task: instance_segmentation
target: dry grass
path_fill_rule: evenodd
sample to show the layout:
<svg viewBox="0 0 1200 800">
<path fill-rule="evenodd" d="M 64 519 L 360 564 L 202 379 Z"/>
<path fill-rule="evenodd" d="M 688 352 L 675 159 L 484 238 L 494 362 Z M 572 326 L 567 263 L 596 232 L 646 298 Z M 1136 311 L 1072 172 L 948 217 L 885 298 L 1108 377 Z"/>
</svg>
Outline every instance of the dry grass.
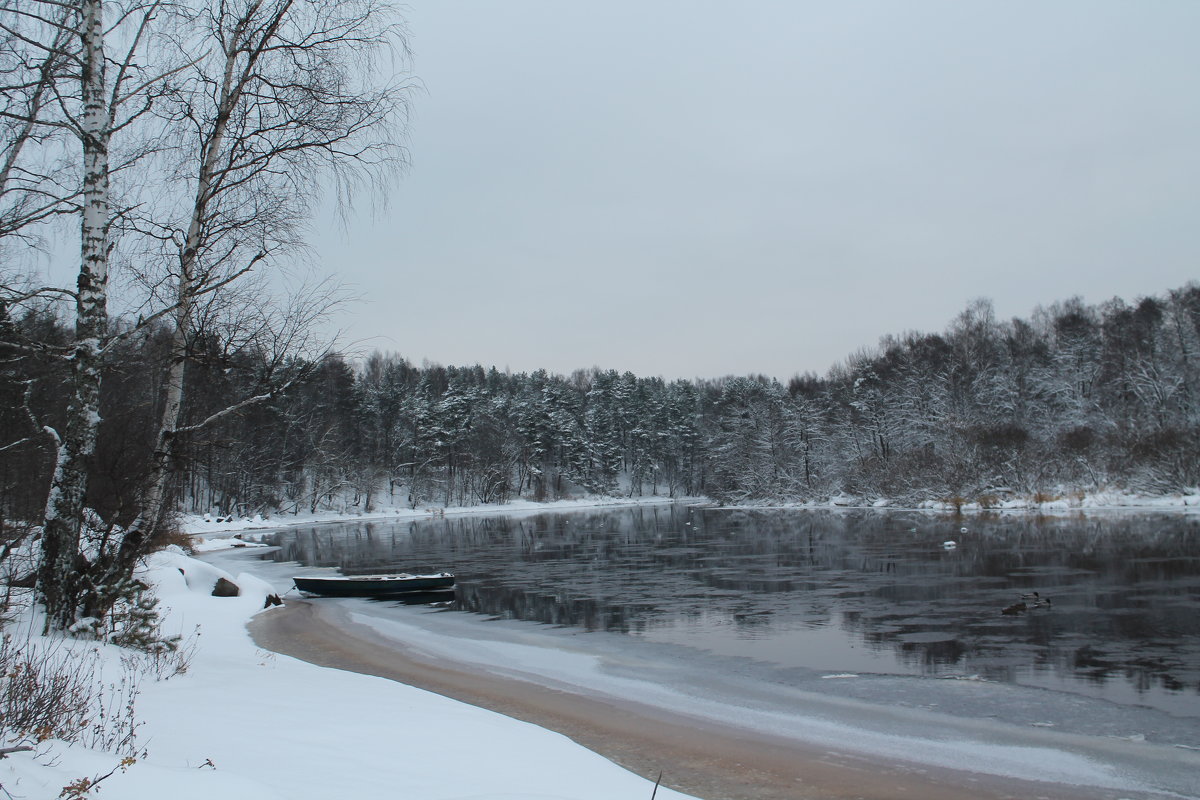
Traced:
<svg viewBox="0 0 1200 800">
<path fill-rule="evenodd" d="M 970 502 L 967 499 L 959 495 L 954 495 L 943 498 L 942 502 L 952 506 L 956 513 L 961 513 L 962 507 Z"/>
<path fill-rule="evenodd" d="M 176 525 L 168 525 L 154 534 L 153 550 L 162 550 L 172 545 L 176 545 L 189 555 L 194 554 L 192 538 Z"/>
<path fill-rule="evenodd" d="M 134 706 L 139 690 L 139 677 L 130 664 L 124 664 L 120 678 L 106 682 L 101 672 L 100 655 L 96 649 L 69 646 L 68 640 L 32 639 L 21 641 L 6 633 L 0 641 L 0 735 L 4 742 L 33 743 L 55 739 L 132 757 L 137 754 L 136 735 L 140 724 L 135 719 Z"/>
</svg>

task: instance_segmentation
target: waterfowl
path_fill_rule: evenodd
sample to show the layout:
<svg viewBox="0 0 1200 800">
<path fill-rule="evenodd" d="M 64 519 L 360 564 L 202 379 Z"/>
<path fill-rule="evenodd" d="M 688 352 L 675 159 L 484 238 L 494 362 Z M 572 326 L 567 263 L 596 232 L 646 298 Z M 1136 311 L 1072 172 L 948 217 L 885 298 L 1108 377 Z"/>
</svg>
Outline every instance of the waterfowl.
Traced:
<svg viewBox="0 0 1200 800">
<path fill-rule="evenodd" d="M 1042 598 L 1037 591 L 1030 593 L 1021 595 L 1021 601 L 1013 604 L 1002 609 L 1001 613 L 1007 615 L 1016 615 L 1031 609 L 1044 608 L 1052 607 L 1050 598 Z"/>
<path fill-rule="evenodd" d="M 1037 590 L 1032 592 L 1020 595 L 1023 601 L 1032 601 L 1029 605 L 1030 608 L 1051 607 L 1051 602 L 1049 598 L 1043 598 Z"/>
</svg>

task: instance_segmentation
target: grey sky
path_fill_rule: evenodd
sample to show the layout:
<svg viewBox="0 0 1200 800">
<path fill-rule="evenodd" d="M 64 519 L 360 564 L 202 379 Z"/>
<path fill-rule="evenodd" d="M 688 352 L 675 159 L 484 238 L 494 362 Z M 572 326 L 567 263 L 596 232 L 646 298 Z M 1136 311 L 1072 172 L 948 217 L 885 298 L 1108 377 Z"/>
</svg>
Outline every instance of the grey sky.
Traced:
<svg viewBox="0 0 1200 800">
<path fill-rule="evenodd" d="M 321 232 L 319 258 L 367 298 L 339 320 L 360 351 L 391 350 L 413 359 L 562 372 L 593 365 L 673 378 L 761 372 L 779 377 L 827 367 L 885 333 L 940 329 L 974 297 L 991 297 L 1000 316 L 1027 316 L 1035 306 L 1079 294 L 1089 301 L 1158 293 L 1200 276 L 1200 4 L 1193 0 L 937 2 L 612 2 L 414 0 L 407 12 L 416 74 L 427 88 L 416 96 L 410 143 L 412 166 L 382 218 L 352 220 L 348 233 Z"/>
</svg>

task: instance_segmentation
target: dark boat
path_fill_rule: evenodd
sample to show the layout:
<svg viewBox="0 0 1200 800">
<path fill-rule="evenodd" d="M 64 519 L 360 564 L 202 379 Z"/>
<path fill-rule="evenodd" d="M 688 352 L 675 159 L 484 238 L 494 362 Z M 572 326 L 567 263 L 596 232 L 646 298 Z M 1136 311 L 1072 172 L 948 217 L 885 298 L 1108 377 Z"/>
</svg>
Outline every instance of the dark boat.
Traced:
<svg viewBox="0 0 1200 800">
<path fill-rule="evenodd" d="M 404 574 L 313 577 L 293 577 L 296 588 L 303 592 L 325 596 L 352 597 L 383 597 L 418 592 L 427 592 L 450 589 L 455 584 L 455 575 L 446 572 L 436 574 L 418 575 Z"/>
</svg>

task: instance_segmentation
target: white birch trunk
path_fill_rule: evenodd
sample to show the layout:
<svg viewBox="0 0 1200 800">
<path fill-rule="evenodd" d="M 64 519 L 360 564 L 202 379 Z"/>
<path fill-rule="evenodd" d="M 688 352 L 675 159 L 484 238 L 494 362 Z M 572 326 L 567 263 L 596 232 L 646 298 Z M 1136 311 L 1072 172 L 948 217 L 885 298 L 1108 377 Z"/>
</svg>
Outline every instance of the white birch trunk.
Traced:
<svg viewBox="0 0 1200 800">
<path fill-rule="evenodd" d="M 80 541 L 88 483 L 88 462 L 93 455 L 100 421 L 101 352 L 108 325 L 107 307 L 109 204 L 109 171 L 108 152 L 111 127 L 106 92 L 103 13 L 103 0 L 80 0 L 83 48 L 81 76 L 83 108 L 81 123 L 83 162 L 83 204 L 81 228 L 81 263 L 77 286 L 75 343 L 71 359 L 71 397 L 63 433 L 58 442 L 56 464 L 46 505 L 38 595 L 47 608 L 47 628 L 67 628 L 76 620 L 80 581 L 75 568 L 82 557 Z"/>
<path fill-rule="evenodd" d="M 126 533 L 112 571 L 117 574 L 130 568 L 140 555 L 161 519 L 167 497 L 168 482 L 174 472 L 175 446 L 182 409 L 188 340 L 191 334 L 191 322 L 197 291 L 205 288 L 196 284 L 197 261 L 203 242 L 203 227 L 212 197 L 212 186 L 225 140 L 228 123 L 244 89 L 244 77 L 239 81 L 235 75 L 241 30 L 238 25 L 223 71 L 221 92 L 213 126 L 202 149 L 193 206 L 186 239 L 180 257 L 176 286 L 170 359 L 164 382 L 164 402 L 157 435 L 150 476 L 139 514 Z"/>
</svg>

